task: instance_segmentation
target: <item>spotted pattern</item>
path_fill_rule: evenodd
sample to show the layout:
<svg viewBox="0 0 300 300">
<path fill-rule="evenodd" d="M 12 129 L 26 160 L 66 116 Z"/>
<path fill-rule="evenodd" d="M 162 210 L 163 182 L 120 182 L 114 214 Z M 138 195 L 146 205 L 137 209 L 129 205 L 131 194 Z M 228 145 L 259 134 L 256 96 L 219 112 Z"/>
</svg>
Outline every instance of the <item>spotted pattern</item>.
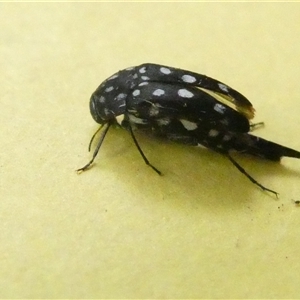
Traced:
<svg viewBox="0 0 300 300">
<path fill-rule="evenodd" d="M 216 129 L 211 129 L 208 134 L 210 137 L 215 137 L 219 135 L 219 131 L 215 130 Z"/>
<path fill-rule="evenodd" d="M 278 161 L 284 155 L 300 158 L 300 152 L 278 145 L 248 134 L 249 128 L 249 121 L 254 115 L 254 109 L 249 100 L 237 91 L 222 83 L 210 77 L 185 70 L 154 64 L 142 64 L 142 65 L 125 69 L 114 74 L 100 84 L 90 99 L 90 111 L 95 121 L 102 125 L 107 125 L 104 129 L 106 133 L 110 126 L 117 119 L 121 126 L 127 129 L 131 123 L 137 129 L 141 128 L 163 137 L 183 143 L 207 147 L 222 153 L 229 154 L 230 150 L 234 149 L 240 152 L 244 152 Z M 85 170 L 93 161 L 102 143 L 103 137 L 97 147 L 92 160 L 80 170 Z M 243 171 L 250 180 L 265 190 L 273 192 L 259 184 L 249 175 Z M 213 94 L 223 94 L 224 98 L 220 101 Z M 138 147 L 146 163 L 156 170 L 143 155 L 140 148 Z M 236 167 L 241 170 L 237 163 L 231 159 Z M 232 103 L 236 106 L 232 109 Z"/>
<path fill-rule="evenodd" d="M 165 91 L 161 89 L 156 89 L 152 94 L 155 96 L 161 96 L 165 94 Z"/>
<path fill-rule="evenodd" d="M 198 128 L 198 125 L 194 122 L 189 121 L 185 119 L 180 119 L 180 121 L 185 128 L 186 129 L 190 131 L 194 130 Z"/>
<path fill-rule="evenodd" d="M 112 76 L 107 79 L 107 81 L 115 79 L 120 75 L 116 74 Z"/>
<path fill-rule="evenodd" d="M 114 90 L 114 87 L 112 86 L 108 87 L 105 89 L 105 92 L 110 92 Z"/>
<path fill-rule="evenodd" d="M 160 72 L 166 75 L 168 75 L 172 72 L 171 71 L 170 69 L 165 67 L 161 67 L 160 70 Z"/>
<path fill-rule="evenodd" d="M 184 75 L 181 77 L 184 82 L 188 83 L 192 83 L 196 82 L 196 78 L 194 76 L 188 75 Z"/>
<path fill-rule="evenodd" d="M 118 101 L 122 100 L 126 98 L 127 94 L 123 93 L 121 93 L 115 97 L 115 100 Z"/>
<path fill-rule="evenodd" d="M 147 82 L 143 82 L 138 85 L 139 86 L 144 86 L 150 84 Z"/>
<path fill-rule="evenodd" d="M 221 83 L 218 84 L 218 85 L 221 90 L 225 92 L 228 92 L 228 86 L 225 85 Z"/>
<path fill-rule="evenodd" d="M 221 114 L 224 114 L 226 110 L 226 107 L 223 105 L 219 103 L 217 103 L 216 105 L 215 103 L 214 110 Z"/>
<path fill-rule="evenodd" d="M 132 94 L 134 97 L 135 95 L 135 97 L 140 95 L 140 90 L 134 90 Z"/>
<path fill-rule="evenodd" d="M 186 89 L 180 89 L 178 90 L 178 94 L 180 97 L 187 98 L 191 98 L 195 95 L 194 94 Z"/>
<path fill-rule="evenodd" d="M 157 119 L 157 124 L 160 126 L 164 126 L 169 125 L 170 121 L 171 122 L 169 118 L 160 118 L 162 119 Z"/>
</svg>

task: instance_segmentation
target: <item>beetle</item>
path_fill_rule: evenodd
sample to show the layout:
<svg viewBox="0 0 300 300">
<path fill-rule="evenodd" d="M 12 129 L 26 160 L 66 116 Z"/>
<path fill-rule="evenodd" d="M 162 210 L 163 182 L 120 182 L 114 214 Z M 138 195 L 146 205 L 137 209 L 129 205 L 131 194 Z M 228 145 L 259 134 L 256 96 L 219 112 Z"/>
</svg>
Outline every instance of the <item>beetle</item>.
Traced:
<svg viewBox="0 0 300 300">
<path fill-rule="evenodd" d="M 250 101 L 237 91 L 225 84 L 213 78 L 193 72 L 185 70 L 152 63 L 146 63 L 141 65 L 121 70 L 102 82 L 90 98 L 90 111 L 93 118 L 100 126 L 90 141 L 89 152 L 94 139 L 98 132 L 103 129 L 102 134 L 95 149 L 91 160 L 83 167 L 77 170 L 79 173 L 88 169 L 96 157 L 106 135 L 111 126 L 116 124 L 128 130 L 138 150 L 146 164 L 159 174 L 162 174 L 156 167 L 151 164 L 143 152 L 134 134 L 135 130 L 144 131 L 169 140 L 193 146 L 203 146 L 226 156 L 234 166 L 252 182 L 263 190 L 278 195 L 278 193 L 264 186 L 254 179 L 231 155 L 232 151 L 253 155 L 274 161 L 279 161 L 284 156 L 300 158 L 300 152 L 253 135 L 248 132 L 262 123 L 251 124 L 255 111 Z"/>
</svg>

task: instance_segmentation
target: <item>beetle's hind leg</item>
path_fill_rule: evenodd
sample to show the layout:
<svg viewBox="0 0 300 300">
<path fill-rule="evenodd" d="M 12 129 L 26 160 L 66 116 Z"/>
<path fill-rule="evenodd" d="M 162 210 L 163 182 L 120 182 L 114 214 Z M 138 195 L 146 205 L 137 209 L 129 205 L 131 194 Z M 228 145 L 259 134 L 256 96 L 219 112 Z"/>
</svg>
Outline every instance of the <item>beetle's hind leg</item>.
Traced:
<svg viewBox="0 0 300 300">
<path fill-rule="evenodd" d="M 240 165 L 231 157 L 229 153 L 226 154 L 226 155 L 235 167 L 248 178 L 251 182 L 260 187 L 263 191 L 267 191 L 274 194 L 276 197 L 277 199 L 278 197 L 278 193 L 275 191 L 268 188 L 267 188 L 254 179 L 251 175 L 247 173 L 245 169 Z"/>
</svg>

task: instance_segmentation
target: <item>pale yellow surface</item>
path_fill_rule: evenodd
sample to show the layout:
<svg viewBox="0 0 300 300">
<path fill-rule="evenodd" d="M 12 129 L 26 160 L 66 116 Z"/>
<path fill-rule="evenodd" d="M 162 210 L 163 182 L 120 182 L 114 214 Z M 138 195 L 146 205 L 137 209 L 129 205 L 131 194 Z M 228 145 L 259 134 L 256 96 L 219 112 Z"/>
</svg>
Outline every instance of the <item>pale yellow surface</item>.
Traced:
<svg viewBox="0 0 300 300">
<path fill-rule="evenodd" d="M 165 175 L 160 177 L 144 164 L 127 132 L 120 129 L 110 130 L 93 168 L 79 176 L 74 172 L 91 158 L 86 149 L 91 136 L 98 127 L 90 115 L 88 105 L 90 95 L 103 80 L 118 70 L 146 62 L 153 62 L 192 70 L 219 79 L 245 94 L 257 109 L 257 121 L 266 121 L 266 128 L 257 130 L 255 134 L 300 150 L 299 128 L 300 122 L 300 3 L 27 3 L 0 3 L 1 121 L 0 190 L 0 298 L 106 298 L 209 298 L 293 298 L 300 296 L 300 207 L 296 207 L 292 199 L 300 199 L 300 160 L 285 159 L 279 164 L 241 156 L 236 158 L 258 181 L 280 193 L 279 200 L 263 192 L 241 174 L 223 157 L 211 151 L 155 141 L 139 135 L 139 141 L 147 156 Z"/>
</svg>

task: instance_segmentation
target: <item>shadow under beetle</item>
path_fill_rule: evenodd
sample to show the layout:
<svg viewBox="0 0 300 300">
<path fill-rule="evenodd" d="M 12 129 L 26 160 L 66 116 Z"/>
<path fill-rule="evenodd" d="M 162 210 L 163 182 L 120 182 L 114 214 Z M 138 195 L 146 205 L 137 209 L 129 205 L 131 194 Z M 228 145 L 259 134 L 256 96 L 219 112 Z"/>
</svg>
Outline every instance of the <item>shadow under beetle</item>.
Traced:
<svg viewBox="0 0 300 300">
<path fill-rule="evenodd" d="M 101 125 L 92 138 L 89 145 L 89 152 L 93 141 L 99 130 L 104 129 L 89 163 L 76 171 L 80 172 L 85 171 L 93 162 L 111 125 L 117 124 L 128 130 L 138 150 L 146 164 L 159 174 L 162 173 L 149 162 L 138 143 L 133 130 L 141 130 L 172 141 L 194 146 L 204 146 L 228 157 L 232 164 L 252 182 L 265 191 L 278 195 L 278 193 L 260 184 L 239 165 L 230 154 L 233 151 L 250 154 L 274 161 L 278 161 L 284 156 L 300 158 L 300 152 L 249 134 L 248 132 L 256 126 L 263 123 L 250 124 L 250 120 L 254 117 L 255 110 L 249 100 L 241 94 L 227 85 L 210 77 L 189 71 L 150 63 L 149 63 L 119 71 L 104 81 L 90 97 L 90 111 L 94 120 Z"/>
</svg>

